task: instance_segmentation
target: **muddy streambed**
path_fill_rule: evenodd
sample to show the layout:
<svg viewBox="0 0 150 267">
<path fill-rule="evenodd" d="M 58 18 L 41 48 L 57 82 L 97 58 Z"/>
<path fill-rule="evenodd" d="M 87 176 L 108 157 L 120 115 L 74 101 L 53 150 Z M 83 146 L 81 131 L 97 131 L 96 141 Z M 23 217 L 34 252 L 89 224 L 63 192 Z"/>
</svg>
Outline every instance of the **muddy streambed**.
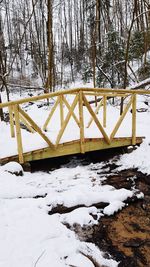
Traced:
<svg viewBox="0 0 150 267">
<path fill-rule="evenodd" d="M 117 167 L 115 163 L 116 159 L 116 153 L 118 156 L 118 150 L 115 154 L 115 160 L 109 161 L 108 157 L 113 158 L 110 153 L 103 155 L 106 158 L 102 173 L 108 178 L 102 182 L 105 184 L 111 185 L 118 189 L 122 188 L 129 189 L 134 188 L 144 193 L 144 199 L 139 199 L 134 197 L 126 201 L 126 205 L 123 209 L 112 216 L 105 216 L 100 218 L 98 225 L 90 226 L 86 226 L 74 225 L 73 229 L 79 237 L 82 240 L 96 244 L 106 255 L 109 259 L 110 256 L 119 262 L 119 267 L 139 267 L 150 266 L 150 175 L 143 174 L 136 169 L 130 169 L 119 171 L 117 171 Z M 91 160 L 91 156 L 75 158 L 67 160 L 67 166 L 75 166 L 79 164 L 83 165 L 98 161 L 99 156 L 93 154 Z M 62 213 L 71 212 L 66 207 L 58 206 L 52 213 L 58 212 Z M 57 167 L 53 162 L 47 166 L 56 168 L 57 168 L 59 164 L 66 164 L 66 159 L 63 159 L 63 162 L 57 162 Z M 46 162 L 40 167 L 38 163 L 38 168 L 42 168 L 44 169 L 47 164 Z M 98 207 L 104 207 L 106 203 L 98 203 Z M 36 171 L 36 164 L 31 167 Z M 94 266 L 99 267 L 100 266 L 93 262 Z M 78 207 L 74 207 L 70 209 L 73 210 Z"/>
<path fill-rule="evenodd" d="M 93 242 L 100 248 L 104 251 L 111 254 L 117 261 L 120 261 L 119 267 L 131 267 L 150 266 L 150 177 L 143 174 L 135 169 L 126 170 L 116 174 L 108 176 L 106 183 L 112 185 L 117 188 L 123 188 L 130 189 L 133 183 L 135 187 L 144 193 L 144 199 L 140 200 L 136 199 L 132 199 L 124 209 L 116 214 L 110 217 L 105 217 L 101 218 L 98 226 L 95 226 L 93 233 L 89 240 Z"/>
</svg>

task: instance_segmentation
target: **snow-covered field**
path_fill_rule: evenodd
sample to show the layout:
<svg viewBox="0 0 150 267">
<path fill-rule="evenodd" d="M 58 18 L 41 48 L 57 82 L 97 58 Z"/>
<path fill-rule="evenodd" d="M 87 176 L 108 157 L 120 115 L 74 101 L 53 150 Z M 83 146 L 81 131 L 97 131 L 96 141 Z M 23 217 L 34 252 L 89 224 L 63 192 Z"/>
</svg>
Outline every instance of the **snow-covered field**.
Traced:
<svg viewBox="0 0 150 267">
<path fill-rule="evenodd" d="M 103 181 L 107 178 L 103 175 L 103 167 L 105 162 L 86 165 L 80 164 L 74 167 L 70 164 L 53 171 L 46 172 L 34 172 L 36 173 L 24 172 L 24 176 L 17 176 L 12 172 L 17 171 L 21 171 L 21 167 L 16 163 L 10 163 L 0 167 L 0 267 L 45 267 L 49 266 L 56 267 L 70 266 L 81 267 L 93 267 L 92 258 L 100 265 L 114 267 L 119 264 L 111 258 L 105 258 L 105 254 L 98 249 L 94 244 L 80 240 L 73 230 L 75 224 L 82 226 L 91 226 L 98 223 L 102 216 L 108 216 L 113 214 L 125 206 L 125 200 L 135 195 L 141 199 L 144 195 L 133 188 L 131 190 L 123 189 L 116 189 L 112 186 L 108 185 L 103 185 Z M 138 130 L 142 136 L 147 136 L 143 144 L 130 154 L 125 154 L 117 160 L 118 170 L 126 168 L 135 167 L 139 168 L 142 172 L 150 174 L 150 165 L 149 161 L 150 149 L 150 108 L 143 103 L 143 97 L 139 97 L 138 108 L 142 107 L 147 108 L 147 112 L 137 113 L 137 120 Z M 40 126 L 41 115 L 48 110 L 40 109 L 32 105 L 28 112 L 39 118 L 38 122 Z M 52 212 L 58 207 L 60 208 L 63 206 L 72 209 L 72 211 L 63 213 Z M 101 202 L 106 204 L 104 209 L 100 209 L 96 208 L 96 204 Z M 3 124 L 1 135 L 2 134 L 6 135 L 6 131 L 7 126 Z M 124 129 L 128 131 L 128 119 Z M 1 142 L 0 149 L 4 145 Z M 10 143 L 7 148 L 10 150 Z"/>
<path fill-rule="evenodd" d="M 112 214 L 125 206 L 124 200 L 131 197 L 135 194 L 139 197 L 143 195 L 133 190 L 120 189 L 118 190 L 111 186 L 107 185 L 102 185 L 102 181 L 106 178 L 99 174 L 104 163 L 92 164 L 87 166 L 67 167 L 63 167 L 57 170 L 47 173 L 39 172 L 33 173 L 25 172 L 23 176 L 17 176 L 10 173 L 18 169 L 17 163 L 11 163 L 0 167 L 0 173 L 0 267 L 14 267 L 39 266 L 43 267 L 48 266 L 67 266 L 90 267 L 94 266 L 90 260 L 86 256 L 92 256 L 98 263 L 112 267 L 118 265 L 113 259 L 105 259 L 103 253 L 93 244 L 85 242 L 79 239 L 71 228 L 76 224 L 83 226 L 97 224 L 101 216 Z M 62 214 L 57 213 L 53 214 L 52 210 L 60 205 L 70 208 L 77 206 L 82 206 L 70 212 Z M 93 205 L 101 202 L 107 203 L 105 209 L 98 209 Z M 99 168 L 99 173 L 96 172 Z M 52 215 L 47 214 L 52 212 Z M 69 225 L 70 229 L 66 226 Z"/>
</svg>

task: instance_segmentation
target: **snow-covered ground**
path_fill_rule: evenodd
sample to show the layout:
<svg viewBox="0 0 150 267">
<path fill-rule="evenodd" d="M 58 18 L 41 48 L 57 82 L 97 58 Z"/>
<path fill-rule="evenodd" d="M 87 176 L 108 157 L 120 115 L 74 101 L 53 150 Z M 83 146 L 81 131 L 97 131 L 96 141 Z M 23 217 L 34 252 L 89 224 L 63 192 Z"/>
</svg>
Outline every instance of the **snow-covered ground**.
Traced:
<svg viewBox="0 0 150 267">
<path fill-rule="evenodd" d="M 112 186 L 108 185 L 103 185 L 103 181 L 107 178 L 103 175 L 103 167 L 105 162 L 92 164 L 85 166 L 80 165 L 74 167 L 70 165 L 63 166 L 57 170 L 46 172 L 37 172 L 33 173 L 25 172 L 23 176 L 16 176 L 13 172 L 22 172 L 21 167 L 16 163 L 10 163 L 0 167 L 0 267 L 45 267 L 49 266 L 56 267 L 70 266 L 85 267 L 93 267 L 92 258 L 101 265 L 113 267 L 119 265 L 116 261 L 110 258 L 105 259 L 105 254 L 98 249 L 94 244 L 80 240 L 73 230 L 73 226 L 76 224 L 83 226 L 91 226 L 98 223 L 102 216 L 108 216 L 113 214 L 125 206 L 125 200 L 135 195 L 141 199 L 144 195 L 133 188 L 131 190 L 123 189 L 116 189 Z M 139 97 L 138 108 L 142 107 L 147 108 L 147 112 L 137 113 L 137 123 L 140 134 L 146 136 L 143 144 L 130 154 L 124 154 L 116 163 L 119 169 L 134 167 L 138 168 L 145 173 L 150 173 L 150 165 L 149 161 L 150 149 L 150 122 L 149 107 L 143 103 L 143 97 Z M 32 105 L 27 111 L 37 118 L 39 126 L 42 118 L 48 111 L 43 108 L 38 109 L 37 107 Z M 53 211 L 58 207 L 60 208 L 63 206 L 74 210 L 61 214 Z M 7 127 L 4 123 L 1 129 L 1 135 L 6 135 L 7 131 Z M 101 209 L 96 208 L 96 204 L 101 202 L 106 203 L 105 208 Z M 109 107 L 112 120 L 116 111 L 113 111 L 111 105 Z M 128 119 L 124 129 L 128 131 Z M 3 145 L 1 142 L 0 146 L 1 150 Z M 7 148 L 10 150 L 10 143 Z"/>
<path fill-rule="evenodd" d="M 119 189 L 118 190 L 111 186 L 107 185 L 102 185 L 102 181 L 106 178 L 99 174 L 104 163 L 92 164 L 87 166 L 63 167 L 57 170 L 47 173 L 39 172 L 33 173 L 25 172 L 23 176 L 18 176 L 11 174 L 14 170 L 19 171 L 17 163 L 11 163 L 0 167 L 0 264 L 1 267 L 14 267 L 39 266 L 43 267 L 50 266 L 67 266 L 90 267 L 94 266 L 90 260 L 85 255 L 90 255 L 100 264 L 112 267 L 118 265 L 113 259 L 105 259 L 103 253 L 93 244 L 78 240 L 78 236 L 70 229 L 66 225 L 72 227 L 75 223 L 84 226 L 97 224 L 101 216 L 112 214 L 125 206 L 124 200 L 131 197 L 135 194 L 142 197 L 140 193 L 133 190 Z M 70 212 L 62 214 L 57 213 L 50 215 L 51 211 L 59 205 L 67 207 L 83 206 Z M 107 203 L 105 209 L 98 209 L 93 205 L 101 202 Z M 99 169 L 99 173 L 97 173 L 96 169 Z"/>
</svg>

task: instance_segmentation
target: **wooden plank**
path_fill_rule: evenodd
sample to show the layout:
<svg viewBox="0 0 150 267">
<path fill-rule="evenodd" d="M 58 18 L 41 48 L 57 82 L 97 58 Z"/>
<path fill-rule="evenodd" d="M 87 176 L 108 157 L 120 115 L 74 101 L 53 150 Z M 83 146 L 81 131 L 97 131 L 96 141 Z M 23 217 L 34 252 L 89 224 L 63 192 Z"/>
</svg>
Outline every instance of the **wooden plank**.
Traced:
<svg viewBox="0 0 150 267">
<path fill-rule="evenodd" d="M 13 113 L 13 106 L 9 106 L 11 107 L 8 107 L 9 112 L 10 126 L 11 137 L 14 138 L 15 136 L 14 122 Z"/>
<path fill-rule="evenodd" d="M 105 90 L 103 93 L 101 90 L 98 92 L 89 92 L 85 91 L 85 95 L 88 96 L 94 96 L 96 95 L 98 97 L 108 96 L 106 97 L 109 98 L 116 97 L 120 97 L 124 96 L 122 97 L 127 97 L 131 95 L 131 93 L 114 93 L 112 88 L 112 92 L 106 92 L 105 94 Z M 88 102 L 91 104 L 96 102 L 94 101 L 96 100 L 92 100 Z M 100 102 L 99 97 L 97 103 L 98 102 Z"/>
<path fill-rule="evenodd" d="M 19 107 L 20 106 L 16 105 L 14 107 L 14 114 L 15 122 L 16 130 L 17 146 L 18 153 L 19 157 L 19 161 L 21 164 L 24 163 L 23 150 L 22 142 L 21 131 L 19 117 Z"/>
<path fill-rule="evenodd" d="M 106 123 L 107 113 L 107 96 L 103 96 L 103 127 L 106 127 Z"/>
<path fill-rule="evenodd" d="M 84 121 L 83 106 L 83 94 L 81 90 L 79 93 L 79 112 L 80 128 L 80 152 L 82 153 L 86 152 L 84 150 Z"/>
<path fill-rule="evenodd" d="M 96 93 L 94 92 L 101 93 L 116 93 L 125 94 L 123 93 L 128 94 L 150 94 L 150 91 L 148 90 L 140 89 L 136 90 L 128 89 L 120 89 L 104 88 L 79 88 L 79 90 L 83 90 L 82 91 L 87 93 L 88 92 L 92 92 Z M 78 89 L 77 87 L 76 90 Z"/>
<path fill-rule="evenodd" d="M 55 103 L 50 112 L 50 113 L 47 118 L 44 124 L 43 129 L 45 131 L 46 131 L 48 124 L 50 121 L 59 103 L 59 97 L 58 97 Z"/>
<path fill-rule="evenodd" d="M 61 156 L 71 155 L 80 153 L 80 140 L 76 140 L 76 141 L 69 142 L 61 144 L 59 144 L 57 150 L 53 150 L 49 147 L 25 153 L 24 154 L 24 158 L 25 162 L 28 162 L 33 160 L 37 160 L 49 158 L 53 158 Z M 85 152 L 88 152 L 100 150 L 110 149 L 118 147 L 125 147 L 131 145 L 132 145 L 132 138 L 130 137 L 124 137 L 120 138 L 114 138 L 112 141 L 111 145 L 107 144 L 104 140 L 103 138 L 91 138 L 85 139 L 85 145 L 84 143 L 85 148 Z M 15 156 L 7 157 L 0 160 L 2 164 L 12 160 L 18 160 L 18 156 L 17 155 Z M 143 139 L 143 137 L 137 137 L 136 140 L 136 144 L 141 144 Z"/>
<path fill-rule="evenodd" d="M 136 143 L 136 95 L 135 93 L 132 97 L 132 145 L 135 145 Z"/>
<path fill-rule="evenodd" d="M 60 95 L 59 97 L 60 111 L 60 117 L 61 127 L 62 127 L 64 120 L 64 112 L 63 105 L 63 101 L 62 97 L 64 96 Z"/>
<path fill-rule="evenodd" d="M 108 144 L 110 144 L 110 140 L 105 131 L 103 128 L 103 127 L 98 119 L 95 114 L 87 100 L 84 94 L 83 95 L 83 99 L 86 106 L 89 112 L 93 118 L 98 128 L 102 134 L 105 140 Z"/>
<path fill-rule="evenodd" d="M 19 107 L 19 111 L 23 117 L 27 120 L 34 130 L 41 136 L 52 149 L 55 149 L 55 147 L 49 139 L 42 131 L 38 125 L 32 120 L 30 116 L 26 113 Z"/>
<path fill-rule="evenodd" d="M 76 93 L 80 91 L 88 93 L 88 92 L 101 93 L 109 93 L 132 94 L 138 94 L 142 95 L 146 94 L 150 94 L 150 92 L 149 90 L 137 89 L 139 90 L 123 89 L 117 89 L 99 88 L 74 88 L 76 89 L 64 90 L 52 93 L 45 94 L 38 96 L 34 96 L 29 98 L 25 98 L 20 100 L 5 102 L 7 103 L 2 103 L 0 104 L 0 108 L 2 108 L 17 104 L 21 104 L 33 101 L 43 100 L 46 99 L 58 96 L 63 94 L 63 95 Z"/>
<path fill-rule="evenodd" d="M 33 133 L 36 132 L 34 130 L 26 120 L 20 113 L 19 116 L 20 120 L 32 134 Z"/>
<path fill-rule="evenodd" d="M 74 88 L 76 89 L 65 90 L 59 91 L 52 93 L 44 94 L 39 96 L 35 96 L 27 98 L 24 98 L 19 100 L 6 102 L 7 103 L 2 103 L 0 104 L 0 108 L 2 108 L 17 104 L 21 104 L 29 102 L 32 102 L 40 100 L 47 100 L 47 99 L 56 97 L 62 95 L 70 94 L 74 94 L 75 92 L 75 94 L 81 90 L 80 88 Z"/>
<path fill-rule="evenodd" d="M 112 140 L 117 132 L 122 122 L 130 107 L 132 102 L 132 97 L 129 102 L 124 109 L 124 110 L 120 117 L 119 118 L 119 119 L 116 124 L 110 136 L 110 139 L 112 143 Z"/>
<path fill-rule="evenodd" d="M 76 123 L 77 123 L 78 127 L 80 127 L 80 124 L 78 119 L 73 111 L 72 110 L 72 114 L 71 114 Z M 62 96 L 64 104 L 65 104 L 68 110 L 70 110 L 71 105 L 70 107 L 70 105 L 64 96 Z"/>
<path fill-rule="evenodd" d="M 54 147 L 57 147 L 62 136 L 64 132 L 71 117 L 72 113 L 73 112 L 76 105 L 77 105 L 78 100 L 78 96 L 77 94 L 73 102 L 67 115 L 61 128 L 56 139 L 56 144 L 55 144 L 56 146 Z"/>
<path fill-rule="evenodd" d="M 103 99 L 101 99 L 101 100 L 96 108 L 94 112 L 96 113 L 94 114 L 98 114 L 101 106 L 102 106 L 103 102 Z M 88 123 L 87 128 L 89 128 L 93 121 L 93 117 L 92 116 Z"/>
</svg>

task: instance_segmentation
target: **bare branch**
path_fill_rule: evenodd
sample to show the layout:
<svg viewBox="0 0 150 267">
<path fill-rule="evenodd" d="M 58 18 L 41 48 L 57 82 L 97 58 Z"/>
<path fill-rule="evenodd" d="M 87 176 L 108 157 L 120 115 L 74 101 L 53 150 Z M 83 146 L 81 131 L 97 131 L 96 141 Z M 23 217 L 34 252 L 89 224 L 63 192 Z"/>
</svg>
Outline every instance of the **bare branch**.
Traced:
<svg viewBox="0 0 150 267">
<path fill-rule="evenodd" d="M 45 249 L 38 258 L 35 263 L 34 266 L 35 267 L 37 266 L 37 264 L 44 254 L 45 253 Z"/>
<path fill-rule="evenodd" d="M 26 30 L 31 19 L 33 15 L 35 7 L 38 2 L 38 0 L 36 0 L 33 6 L 33 7 L 30 17 L 28 19 L 24 28 L 24 31 L 21 38 L 19 43 L 19 47 L 18 47 L 19 49 L 21 45 L 25 35 L 26 31 Z M 8 75 L 9 75 L 12 69 L 14 62 L 16 58 L 17 54 L 15 54 L 12 60 L 11 64 L 9 68 Z"/>
</svg>

